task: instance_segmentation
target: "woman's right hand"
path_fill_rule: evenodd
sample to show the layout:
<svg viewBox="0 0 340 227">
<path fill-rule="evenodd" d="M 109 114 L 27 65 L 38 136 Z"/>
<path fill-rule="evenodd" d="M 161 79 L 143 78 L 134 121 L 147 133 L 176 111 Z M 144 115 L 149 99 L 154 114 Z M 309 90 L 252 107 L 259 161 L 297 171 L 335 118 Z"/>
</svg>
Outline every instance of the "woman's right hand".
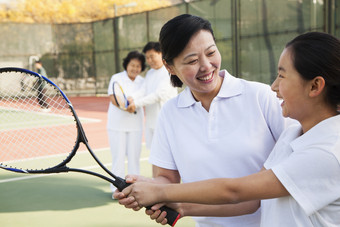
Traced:
<svg viewBox="0 0 340 227">
<path fill-rule="evenodd" d="M 136 107 L 134 103 L 134 100 L 130 97 L 128 97 L 128 100 L 129 104 L 127 108 L 127 111 L 130 113 L 134 113 L 136 111 Z"/>
</svg>

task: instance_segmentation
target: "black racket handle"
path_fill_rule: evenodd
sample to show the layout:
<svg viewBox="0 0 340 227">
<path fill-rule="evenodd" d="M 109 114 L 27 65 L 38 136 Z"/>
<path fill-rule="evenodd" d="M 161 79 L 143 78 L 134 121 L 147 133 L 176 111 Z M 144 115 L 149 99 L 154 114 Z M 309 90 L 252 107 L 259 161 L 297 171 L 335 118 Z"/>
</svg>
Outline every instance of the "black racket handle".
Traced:
<svg viewBox="0 0 340 227">
<path fill-rule="evenodd" d="M 166 216 L 167 220 L 167 224 L 172 225 L 170 226 L 175 226 L 176 222 L 178 221 L 181 216 L 178 212 L 168 207 L 164 206 L 163 206 L 159 209 L 163 212 L 164 210 L 167 214 Z M 151 207 L 153 206 L 147 206 L 146 209 L 151 210 Z"/>
<path fill-rule="evenodd" d="M 166 216 L 167 220 L 167 224 L 172 225 L 170 226 L 175 226 L 176 222 L 178 221 L 181 216 L 178 212 L 168 207 L 164 206 L 159 209 L 163 212 L 164 210 L 167 214 Z M 115 180 L 115 185 L 119 191 L 123 191 L 122 190 L 132 184 L 128 183 L 125 183 L 127 182 L 123 179 L 119 177 L 118 176 Z M 151 210 L 151 207 L 153 206 L 148 206 L 145 208 Z"/>
</svg>

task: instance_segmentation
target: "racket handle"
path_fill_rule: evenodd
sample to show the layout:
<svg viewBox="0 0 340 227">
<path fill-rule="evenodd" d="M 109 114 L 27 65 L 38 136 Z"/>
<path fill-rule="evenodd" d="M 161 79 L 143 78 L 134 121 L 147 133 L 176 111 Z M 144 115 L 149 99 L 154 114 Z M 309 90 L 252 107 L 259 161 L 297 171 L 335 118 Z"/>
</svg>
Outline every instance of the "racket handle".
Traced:
<svg viewBox="0 0 340 227">
<path fill-rule="evenodd" d="M 178 212 L 168 207 L 164 206 L 159 209 L 163 212 L 164 210 L 167 214 L 166 216 L 167 220 L 167 224 L 172 225 L 170 226 L 175 226 L 175 225 L 181 216 Z M 145 208 L 151 210 L 151 207 L 153 206 L 148 206 Z"/>
<path fill-rule="evenodd" d="M 181 216 L 178 212 L 168 207 L 164 206 L 160 208 L 161 212 L 166 211 L 167 215 L 166 216 L 168 225 L 175 226 L 176 222 L 178 221 Z M 119 191 L 123 191 L 122 190 L 132 184 L 129 183 L 125 183 L 127 182 L 123 179 L 119 177 L 116 177 L 115 185 Z M 145 208 L 147 209 L 151 209 L 152 206 L 149 206 Z"/>
<path fill-rule="evenodd" d="M 115 182 L 113 184 L 119 191 L 123 191 L 122 190 L 130 185 L 132 184 L 130 183 L 128 183 L 124 180 L 126 179 L 121 178 L 117 176 L 116 175 Z"/>
</svg>

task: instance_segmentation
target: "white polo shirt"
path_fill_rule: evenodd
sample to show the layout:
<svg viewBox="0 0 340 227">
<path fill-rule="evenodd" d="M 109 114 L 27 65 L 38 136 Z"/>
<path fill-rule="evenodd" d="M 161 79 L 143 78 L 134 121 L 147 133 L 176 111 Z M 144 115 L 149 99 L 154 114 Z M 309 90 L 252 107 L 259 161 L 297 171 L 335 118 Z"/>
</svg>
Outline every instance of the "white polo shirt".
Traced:
<svg viewBox="0 0 340 227">
<path fill-rule="evenodd" d="M 286 197 L 261 201 L 262 213 L 262 220 L 261 226 L 274 226 L 283 227 L 307 227 L 311 226 L 326 227 L 340 227 L 340 114 L 321 122 L 302 135 L 302 131 L 300 126 L 290 127 L 283 133 L 265 164 L 265 169 L 272 169 L 276 176 L 291 195 Z"/>
<path fill-rule="evenodd" d="M 200 102 L 195 101 L 188 87 L 175 98 L 167 102 L 162 108 L 157 125 L 151 149 L 150 162 L 155 165 L 167 169 L 178 170 L 183 182 L 190 182 L 220 177 L 231 178 L 245 176 L 260 171 L 279 136 L 285 127 L 285 120 L 282 116 L 279 100 L 269 86 L 261 83 L 248 81 L 233 77 L 225 70 L 220 72 L 220 76 L 225 78 L 217 96 L 212 101 L 209 112 L 204 109 Z M 205 217 L 195 218 L 200 226 L 217 226 L 258 227 L 260 223 L 260 211 L 253 214 L 236 217 Z"/>
<path fill-rule="evenodd" d="M 114 105 L 110 101 L 108 112 L 108 116 L 107 129 L 111 130 L 120 131 L 137 131 L 143 129 L 143 122 L 144 116 L 143 109 L 141 108 L 136 109 L 137 114 L 130 113 L 126 111 L 122 110 Z M 126 71 L 124 71 L 113 75 L 110 80 L 108 88 L 108 95 L 113 95 L 113 90 L 112 86 L 114 81 L 118 81 L 127 97 L 142 86 L 144 78 L 138 75 L 133 82 L 130 78 L 129 78 Z"/>
<path fill-rule="evenodd" d="M 143 86 L 136 93 L 132 94 L 136 107 L 141 107 L 145 106 L 146 122 L 146 128 L 154 129 L 156 125 L 158 117 L 159 112 L 164 103 L 177 95 L 177 89 L 171 85 L 169 73 L 163 64 L 162 68 L 156 69 L 150 69 L 147 73 L 144 82 Z"/>
</svg>

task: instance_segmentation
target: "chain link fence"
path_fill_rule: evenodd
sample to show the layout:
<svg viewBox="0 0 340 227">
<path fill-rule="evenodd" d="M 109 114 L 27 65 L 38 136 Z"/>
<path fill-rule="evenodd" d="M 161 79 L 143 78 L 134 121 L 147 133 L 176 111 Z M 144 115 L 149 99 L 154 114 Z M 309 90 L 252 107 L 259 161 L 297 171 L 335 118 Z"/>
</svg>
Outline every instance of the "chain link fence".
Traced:
<svg viewBox="0 0 340 227">
<path fill-rule="evenodd" d="M 41 59 L 49 77 L 70 95 L 93 95 L 106 94 L 107 88 L 111 75 L 123 70 L 122 60 L 130 50 L 141 50 L 148 41 L 157 41 L 160 29 L 164 23 L 175 16 L 185 13 L 193 14 L 206 18 L 212 23 L 216 38 L 216 42 L 222 56 L 222 69 L 226 69 L 235 76 L 270 84 L 276 76 L 277 61 L 285 43 L 297 35 L 309 31 L 321 31 L 331 33 L 340 38 L 340 2 L 335 0 L 312 0 L 308 1 L 296 0 L 201 0 L 177 5 L 148 12 L 130 15 L 88 23 L 66 24 L 30 24 L 4 23 L 0 24 L 0 67 L 9 66 L 16 66 L 34 70 L 34 60 Z"/>
</svg>

